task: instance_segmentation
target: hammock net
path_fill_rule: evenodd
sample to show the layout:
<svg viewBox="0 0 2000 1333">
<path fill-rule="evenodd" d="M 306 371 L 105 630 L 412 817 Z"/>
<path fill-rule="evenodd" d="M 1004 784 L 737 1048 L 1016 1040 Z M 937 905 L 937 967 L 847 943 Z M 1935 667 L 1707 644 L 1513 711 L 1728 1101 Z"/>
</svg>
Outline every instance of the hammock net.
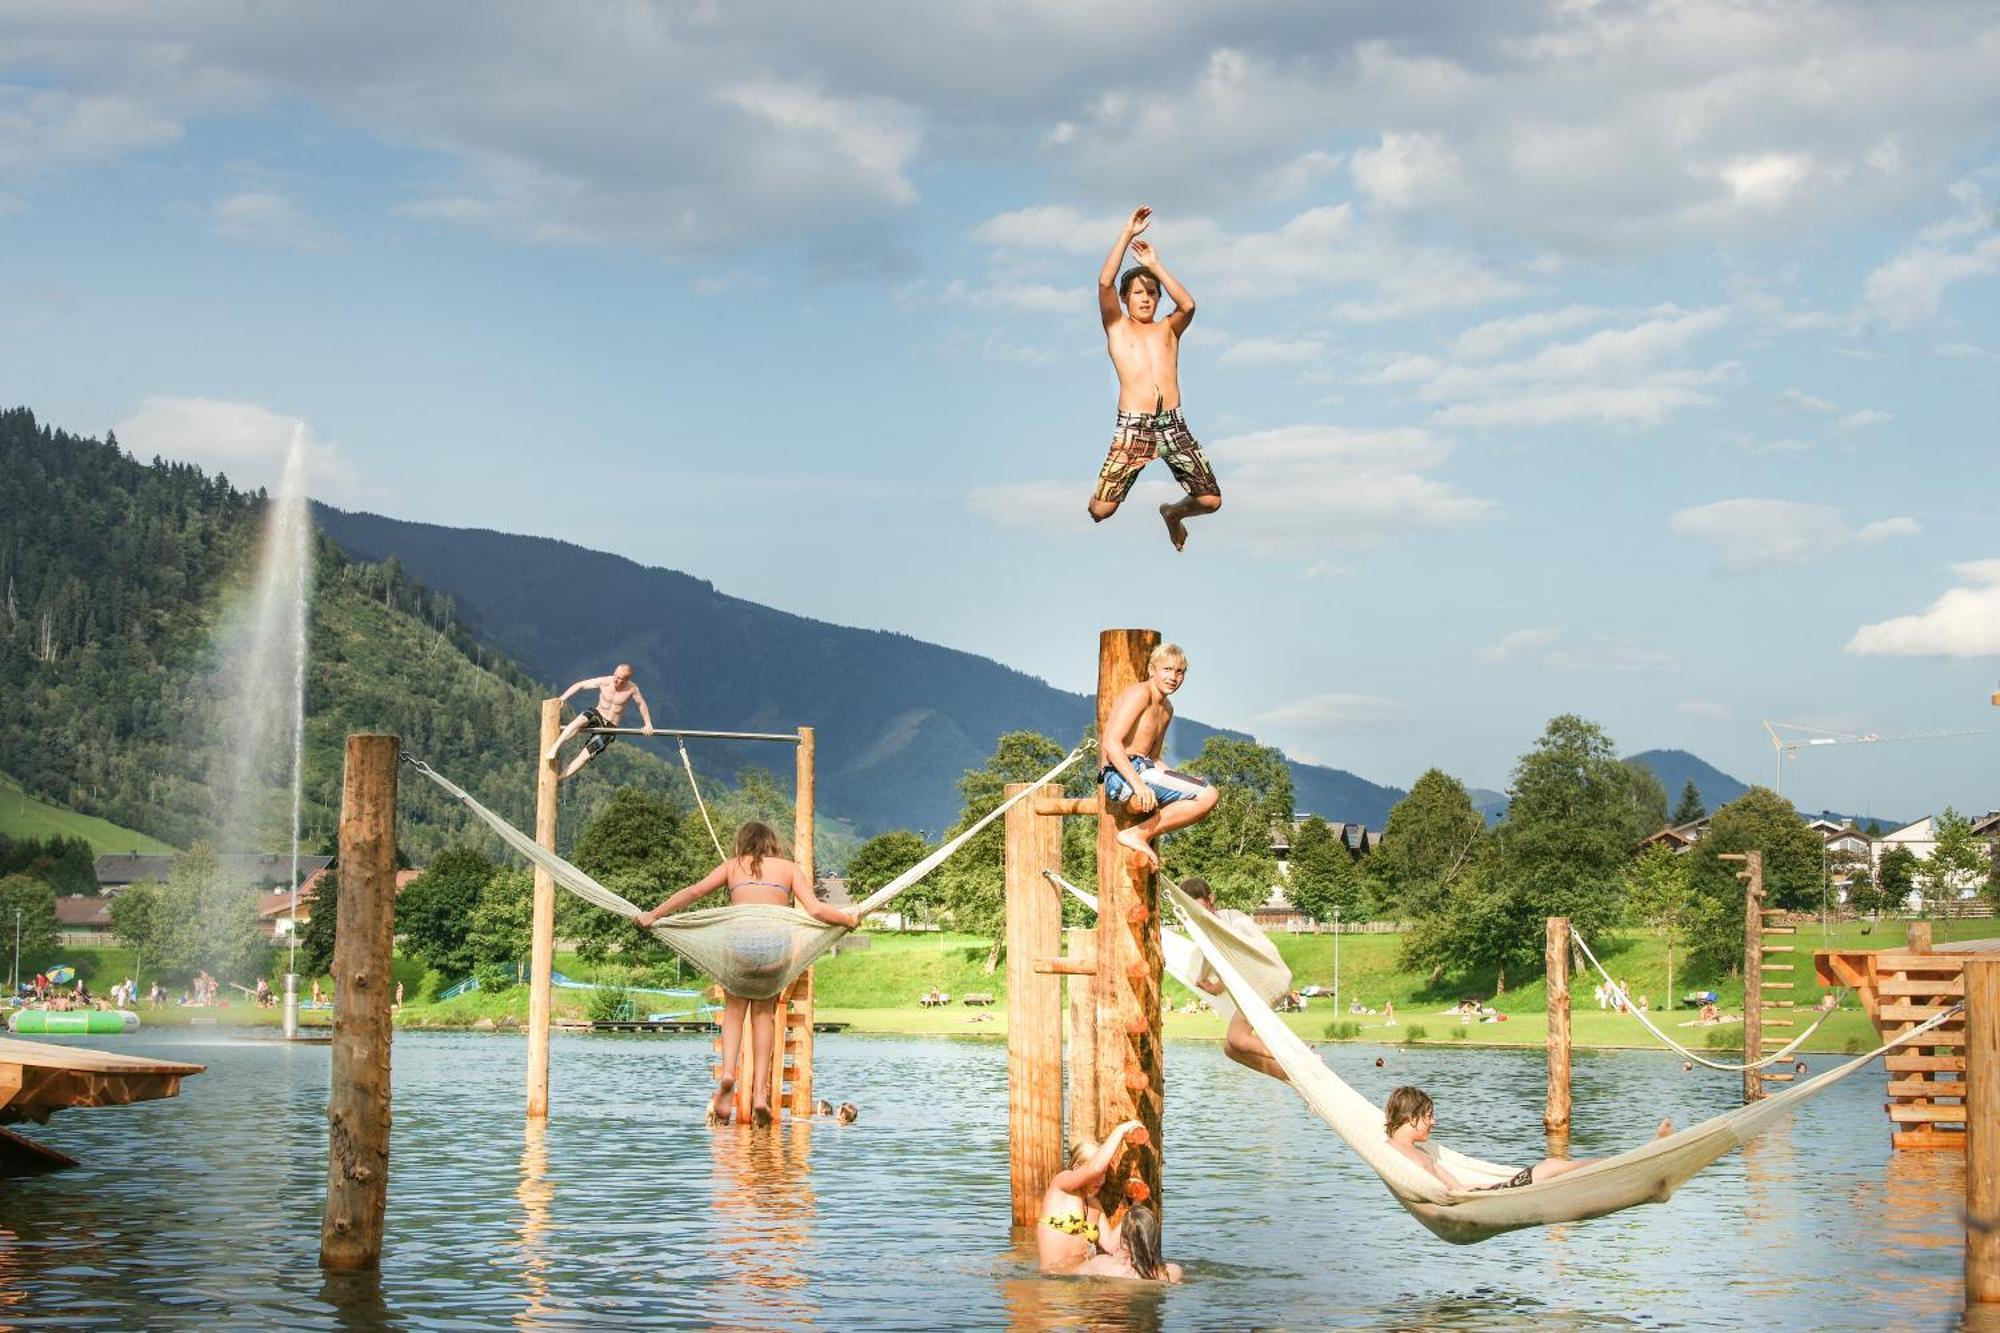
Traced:
<svg viewBox="0 0 2000 1333">
<path fill-rule="evenodd" d="M 1588 1219 L 1643 1203 L 1665 1201 L 1679 1186 L 1709 1164 L 1766 1129 L 1803 1102 L 1855 1073 L 1887 1051 L 1918 1039 L 1963 1011 L 1948 1009 L 1870 1053 L 1783 1092 L 1543 1182 L 1513 1188 L 1480 1189 L 1509 1179 L 1519 1168 L 1477 1160 L 1432 1143 L 1425 1148 L 1455 1176 L 1476 1188 L 1455 1190 L 1396 1150 L 1388 1140 L 1383 1109 L 1338 1077 L 1271 1009 L 1264 999 L 1273 978 L 1257 940 L 1241 938 L 1233 928 L 1168 884 L 1163 885 L 1191 938 L 1306 1102 L 1381 1179 L 1399 1203 L 1441 1239 L 1471 1244 L 1515 1229 Z"/>
<path fill-rule="evenodd" d="M 683 911 L 653 925 L 651 933 L 732 994 L 749 999 L 772 999 L 848 933 L 848 928 L 821 922 L 796 907 L 747 904 Z M 522 857 L 551 875 L 555 882 L 587 902 L 630 920 L 641 909 L 512 825 L 424 763 L 410 758 L 411 767 L 447 792 Z M 930 873 L 1015 804 L 1071 767 L 1083 755 L 1080 749 L 857 905 L 857 914 L 865 918 Z"/>
</svg>

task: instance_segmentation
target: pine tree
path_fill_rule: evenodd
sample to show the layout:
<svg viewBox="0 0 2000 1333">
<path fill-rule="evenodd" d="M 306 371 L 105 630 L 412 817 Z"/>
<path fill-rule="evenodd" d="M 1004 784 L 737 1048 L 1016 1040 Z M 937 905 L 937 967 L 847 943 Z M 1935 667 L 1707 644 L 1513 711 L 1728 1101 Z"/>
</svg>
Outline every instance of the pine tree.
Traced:
<svg viewBox="0 0 2000 1333">
<path fill-rule="evenodd" d="M 1698 786 L 1691 777 L 1685 783 L 1678 802 L 1670 818 L 1674 826 L 1682 826 L 1702 820 L 1707 814 Z"/>
</svg>

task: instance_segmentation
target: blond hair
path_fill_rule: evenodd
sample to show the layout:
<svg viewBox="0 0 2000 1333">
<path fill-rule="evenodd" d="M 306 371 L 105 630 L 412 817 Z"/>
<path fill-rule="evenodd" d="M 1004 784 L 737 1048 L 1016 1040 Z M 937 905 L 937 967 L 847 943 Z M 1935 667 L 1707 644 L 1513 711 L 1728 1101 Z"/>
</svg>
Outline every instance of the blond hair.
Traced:
<svg viewBox="0 0 2000 1333">
<path fill-rule="evenodd" d="M 1179 662 L 1184 668 L 1188 662 L 1185 652 L 1177 643 L 1161 643 L 1153 648 L 1149 656 L 1147 665 L 1148 673 L 1163 662 Z"/>
</svg>

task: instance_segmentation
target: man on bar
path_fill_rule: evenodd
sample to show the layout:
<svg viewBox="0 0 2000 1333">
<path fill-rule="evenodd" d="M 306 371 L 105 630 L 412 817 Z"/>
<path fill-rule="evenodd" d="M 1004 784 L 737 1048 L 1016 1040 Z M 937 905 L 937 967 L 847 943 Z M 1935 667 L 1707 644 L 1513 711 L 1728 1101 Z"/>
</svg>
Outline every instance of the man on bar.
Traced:
<svg viewBox="0 0 2000 1333">
<path fill-rule="evenodd" d="M 545 758 L 554 762 L 561 746 L 584 728 L 616 727 L 628 704 L 636 703 L 641 717 L 643 734 L 652 735 L 654 728 L 647 703 L 633 676 L 633 667 L 628 663 L 619 663 L 610 675 L 577 681 L 562 693 L 561 700 L 565 702 L 579 691 L 594 688 L 599 691 L 596 705 L 583 711 L 570 721 L 547 752 Z M 574 775 L 615 741 L 615 736 L 599 733 L 590 736 L 558 780 L 566 780 Z"/>
<path fill-rule="evenodd" d="M 1185 680 L 1188 659 L 1178 644 L 1162 643 L 1149 654 L 1147 678 L 1122 689 L 1113 702 L 1100 743 L 1102 767 L 1100 775 L 1107 800 L 1124 802 L 1131 812 L 1149 817 L 1118 832 L 1117 841 L 1158 869 L 1161 860 L 1151 843 L 1161 834 L 1199 822 L 1214 809 L 1218 792 L 1203 779 L 1160 766 L 1167 731 L 1174 715 L 1170 699 Z"/>
</svg>

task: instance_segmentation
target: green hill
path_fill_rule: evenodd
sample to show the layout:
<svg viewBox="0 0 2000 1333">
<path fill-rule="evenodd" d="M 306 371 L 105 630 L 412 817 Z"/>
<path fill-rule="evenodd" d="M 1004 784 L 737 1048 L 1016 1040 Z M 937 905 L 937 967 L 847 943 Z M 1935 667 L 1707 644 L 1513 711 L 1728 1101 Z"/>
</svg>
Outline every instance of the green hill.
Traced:
<svg viewBox="0 0 2000 1333">
<path fill-rule="evenodd" d="M 61 837 L 85 839 L 96 854 L 119 853 L 171 854 L 179 849 L 147 835 L 94 816 L 80 814 L 32 797 L 13 779 L 0 774 L 0 836 L 17 839 Z"/>
</svg>

